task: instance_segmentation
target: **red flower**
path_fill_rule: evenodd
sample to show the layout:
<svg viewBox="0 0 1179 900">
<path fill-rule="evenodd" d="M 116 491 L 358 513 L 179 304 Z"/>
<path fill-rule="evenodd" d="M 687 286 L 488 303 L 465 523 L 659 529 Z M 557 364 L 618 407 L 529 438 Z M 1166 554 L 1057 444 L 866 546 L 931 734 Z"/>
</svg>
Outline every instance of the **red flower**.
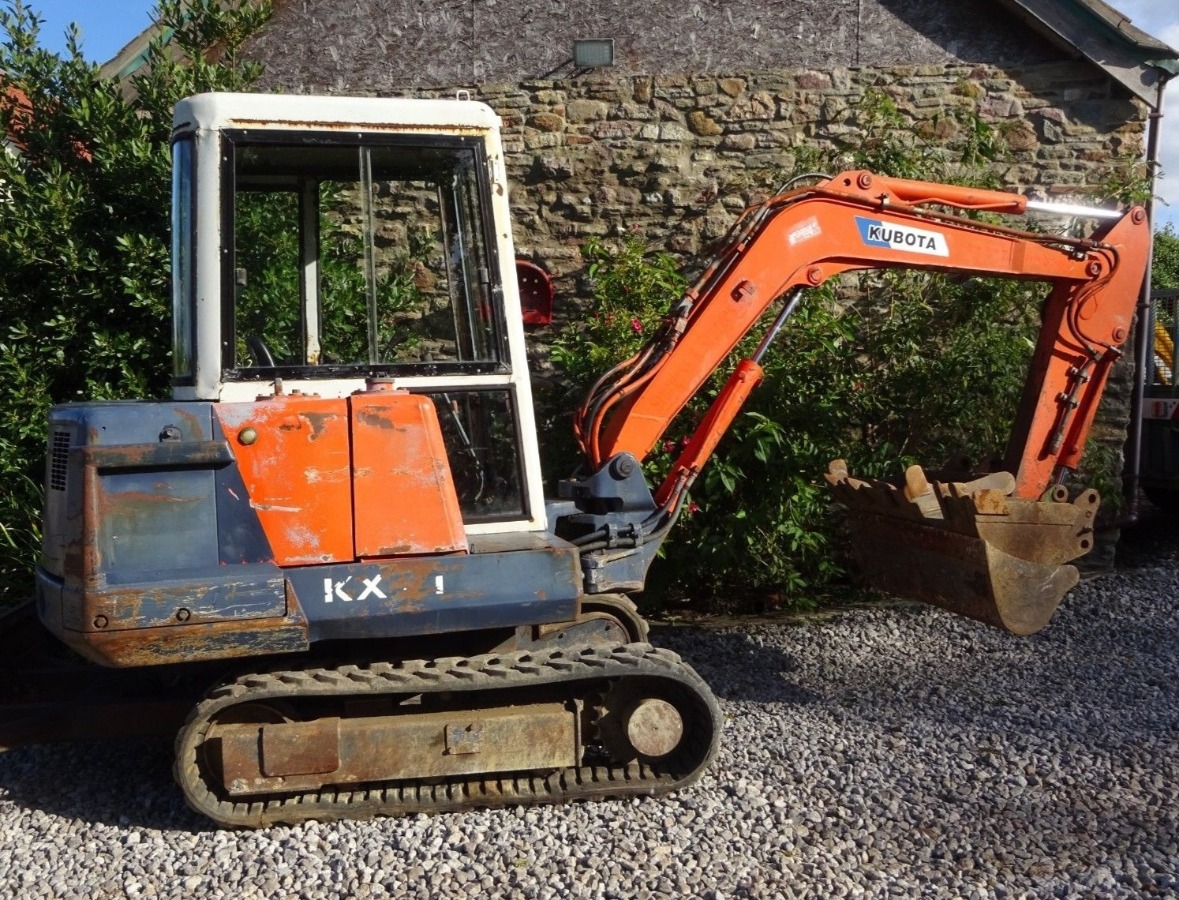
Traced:
<svg viewBox="0 0 1179 900">
<path fill-rule="evenodd" d="M 695 502 L 691 501 L 688 505 L 686 512 L 689 516 L 693 515 L 700 510 L 700 506 Z"/>
<path fill-rule="evenodd" d="M 674 440 L 664 440 L 662 447 L 663 452 L 669 454 L 674 452 L 676 445 Z"/>
<path fill-rule="evenodd" d="M 637 317 L 631 319 L 631 327 L 634 333 L 639 334 L 643 333 L 643 326 L 641 321 Z"/>
</svg>

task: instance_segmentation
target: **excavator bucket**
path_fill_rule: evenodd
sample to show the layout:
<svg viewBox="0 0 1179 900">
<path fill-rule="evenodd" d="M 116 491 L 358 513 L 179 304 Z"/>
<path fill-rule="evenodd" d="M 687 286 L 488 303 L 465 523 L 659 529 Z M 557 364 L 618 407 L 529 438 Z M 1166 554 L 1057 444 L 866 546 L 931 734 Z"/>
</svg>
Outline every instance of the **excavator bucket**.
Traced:
<svg viewBox="0 0 1179 900">
<path fill-rule="evenodd" d="M 963 482 L 939 475 L 929 477 L 918 465 L 908 468 L 903 485 L 851 477 L 843 460 L 834 460 L 826 477 L 837 499 L 845 508 L 855 556 L 868 583 L 881 590 L 937 606 L 1022 636 L 1037 632 L 1048 623 L 1065 593 L 1079 582 L 1078 570 L 1068 563 L 1092 549 L 1093 523 L 1100 500 L 1096 491 L 1086 490 L 1070 502 L 1065 488 L 1052 488 L 1039 501 L 1014 497 L 1015 478 L 1007 472 L 992 473 Z"/>
</svg>

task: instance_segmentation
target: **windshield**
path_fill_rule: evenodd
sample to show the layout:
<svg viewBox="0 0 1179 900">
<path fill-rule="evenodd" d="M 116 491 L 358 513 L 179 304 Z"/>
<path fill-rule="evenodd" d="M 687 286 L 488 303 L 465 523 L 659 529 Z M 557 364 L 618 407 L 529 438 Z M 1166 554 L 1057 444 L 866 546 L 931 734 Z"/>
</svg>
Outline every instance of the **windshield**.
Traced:
<svg viewBox="0 0 1179 900">
<path fill-rule="evenodd" d="M 232 336 L 225 339 L 225 369 L 247 371 L 314 367 L 320 371 L 299 373 L 304 377 L 334 377 L 344 369 L 411 373 L 479 364 L 488 372 L 502 366 L 501 328 L 493 295 L 498 282 L 488 250 L 481 201 L 481 143 L 461 138 L 384 145 L 346 142 L 336 135 L 300 135 L 296 141 L 262 143 L 241 135 L 233 140 L 232 260 L 227 262 L 226 279 L 233 295 Z"/>
</svg>

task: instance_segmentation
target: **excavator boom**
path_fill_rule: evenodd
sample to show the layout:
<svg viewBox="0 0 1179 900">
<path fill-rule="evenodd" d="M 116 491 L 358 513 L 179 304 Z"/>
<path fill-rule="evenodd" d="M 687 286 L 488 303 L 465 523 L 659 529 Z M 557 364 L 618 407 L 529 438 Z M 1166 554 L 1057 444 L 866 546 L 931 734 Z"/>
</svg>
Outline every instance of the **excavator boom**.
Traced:
<svg viewBox="0 0 1179 900">
<path fill-rule="evenodd" d="M 828 476 L 838 497 L 849 509 L 862 565 L 876 584 L 1024 634 L 1042 627 L 1077 575 L 1065 562 L 1087 551 L 1098 497 L 1091 491 L 1063 512 L 1061 492 L 1048 490 L 1078 464 L 1110 370 L 1128 335 L 1150 243 L 1146 212 L 1136 207 L 1084 239 L 1022 231 L 961 216 L 960 210 L 1020 214 L 1028 211 L 1026 197 L 996 191 L 887 178 L 852 170 L 813 186 L 777 195 L 745 211 L 710 264 L 644 350 L 597 383 L 577 416 L 576 433 L 592 466 L 600 466 L 622 453 L 643 459 L 683 407 L 776 300 L 783 312 L 753 358 L 740 361 L 654 497 L 671 518 L 696 476 L 762 376 L 759 358 L 806 289 L 847 271 L 874 269 L 909 269 L 1046 282 L 1050 287 L 1038 339 L 1003 464 L 1005 475 L 979 481 L 967 473 L 951 473 L 931 484 L 920 470 L 909 473 L 909 485 L 874 483 L 850 477 L 838 460 Z"/>
</svg>

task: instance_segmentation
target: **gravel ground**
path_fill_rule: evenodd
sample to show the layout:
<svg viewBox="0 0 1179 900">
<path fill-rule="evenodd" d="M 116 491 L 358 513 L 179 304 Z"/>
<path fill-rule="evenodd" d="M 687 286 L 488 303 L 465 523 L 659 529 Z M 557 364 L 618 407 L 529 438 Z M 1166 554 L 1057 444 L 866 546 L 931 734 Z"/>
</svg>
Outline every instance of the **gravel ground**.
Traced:
<svg viewBox="0 0 1179 900">
<path fill-rule="evenodd" d="M 511 896 L 526 897 L 1179 897 L 1179 539 L 1152 529 L 1132 554 L 1132 568 L 1086 583 L 1069 596 L 1053 625 L 1033 638 L 1015 639 L 934 610 L 902 608 L 851 612 L 808 624 L 757 624 L 741 632 L 672 628 L 657 632 L 657 641 L 681 652 L 717 690 L 727 718 L 722 754 L 700 783 L 670 798 L 293 827 L 234 833 L 213 830 L 186 808 L 170 778 L 170 747 L 161 742 L 31 748 L 0 756 L 0 896 L 26 898 L 267 898 Z"/>
</svg>

